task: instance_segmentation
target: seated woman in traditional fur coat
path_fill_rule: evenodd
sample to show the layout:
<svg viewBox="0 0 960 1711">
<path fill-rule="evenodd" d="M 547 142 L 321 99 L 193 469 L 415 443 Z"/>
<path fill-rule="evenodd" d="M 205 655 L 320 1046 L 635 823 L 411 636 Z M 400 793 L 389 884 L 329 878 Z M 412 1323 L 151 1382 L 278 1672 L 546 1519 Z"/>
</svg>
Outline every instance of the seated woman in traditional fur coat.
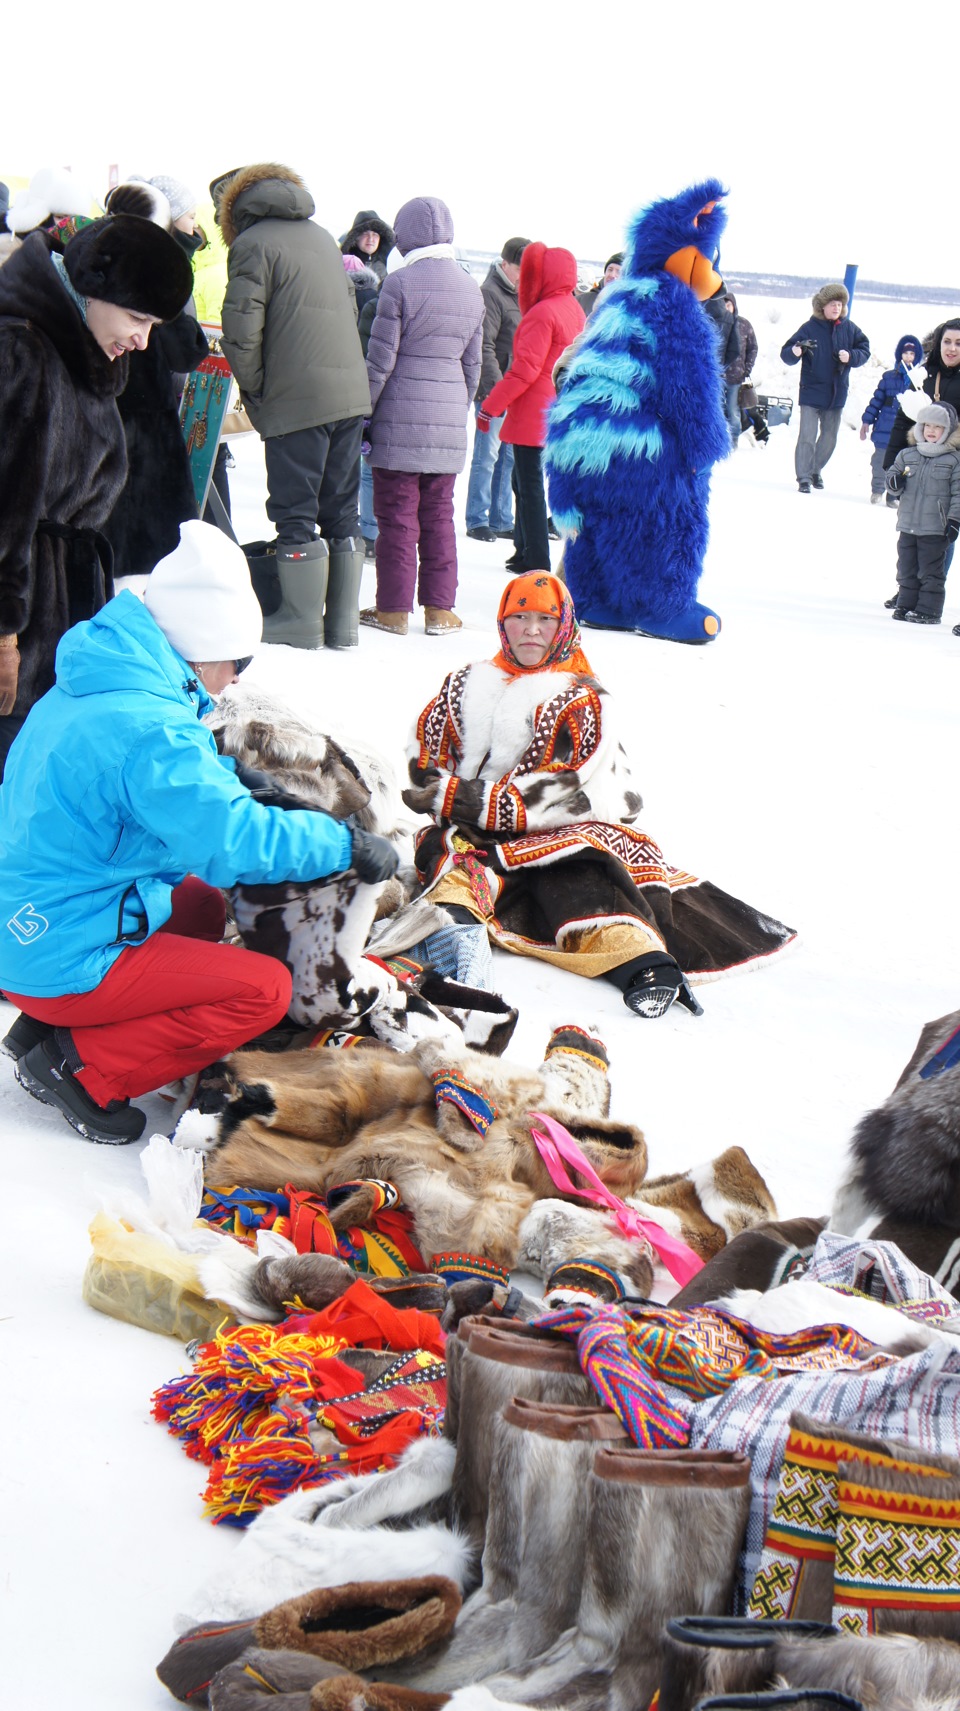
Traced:
<svg viewBox="0 0 960 1711">
<path fill-rule="evenodd" d="M 621 989 L 627 1006 L 640 1016 L 659 1017 L 677 1000 L 696 1015 L 701 1011 L 689 983 L 772 955 L 795 936 L 791 928 L 666 862 L 658 846 L 634 824 L 643 804 L 634 789 L 609 698 L 583 654 L 571 595 L 555 577 L 535 570 L 508 583 L 497 613 L 501 647 L 496 656 L 451 674 L 417 721 L 409 762 L 411 785 L 403 794 L 407 805 L 434 818 L 417 842 L 416 865 L 434 903 L 462 907 L 484 922 L 495 945 L 589 976 L 605 976 Z"/>
</svg>

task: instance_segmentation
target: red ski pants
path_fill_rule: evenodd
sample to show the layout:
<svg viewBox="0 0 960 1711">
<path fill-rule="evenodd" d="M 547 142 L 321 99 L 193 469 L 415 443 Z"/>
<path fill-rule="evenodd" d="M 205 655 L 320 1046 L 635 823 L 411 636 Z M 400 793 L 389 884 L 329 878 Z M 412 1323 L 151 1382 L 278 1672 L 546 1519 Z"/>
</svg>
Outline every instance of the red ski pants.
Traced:
<svg viewBox="0 0 960 1711">
<path fill-rule="evenodd" d="M 226 911 L 221 893 L 192 876 L 175 889 L 170 920 L 142 944 L 125 949 L 96 988 L 86 993 L 47 999 L 7 992 L 8 999 L 32 1018 L 69 1029 L 83 1067 L 76 1076 L 92 1098 L 103 1107 L 112 1099 L 135 1097 L 203 1068 L 279 1021 L 289 1009 L 292 978 L 285 964 L 274 958 L 221 943 Z"/>
</svg>

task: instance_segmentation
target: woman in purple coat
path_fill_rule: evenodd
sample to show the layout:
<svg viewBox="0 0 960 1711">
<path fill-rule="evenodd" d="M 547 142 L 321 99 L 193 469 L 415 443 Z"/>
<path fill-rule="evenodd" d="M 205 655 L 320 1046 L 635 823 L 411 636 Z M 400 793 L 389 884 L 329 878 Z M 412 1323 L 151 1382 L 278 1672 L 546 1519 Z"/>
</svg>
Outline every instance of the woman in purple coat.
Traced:
<svg viewBox="0 0 960 1711">
<path fill-rule="evenodd" d="M 429 635 L 461 628 L 453 609 L 457 586 L 457 559 L 453 512 L 453 485 L 466 460 L 468 415 L 479 381 L 484 303 L 478 284 L 459 266 L 452 246 L 453 224 L 448 207 L 436 197 L 417 197 L 403 205 L 394 221 L 397 250 L 403 258 L 382 285 L 366 357 L 373 409 L 368 436 L 377 523 L 377 604 L 359 615 L 362 624 L 405 635 L 416 589 Z"/>
</svg>

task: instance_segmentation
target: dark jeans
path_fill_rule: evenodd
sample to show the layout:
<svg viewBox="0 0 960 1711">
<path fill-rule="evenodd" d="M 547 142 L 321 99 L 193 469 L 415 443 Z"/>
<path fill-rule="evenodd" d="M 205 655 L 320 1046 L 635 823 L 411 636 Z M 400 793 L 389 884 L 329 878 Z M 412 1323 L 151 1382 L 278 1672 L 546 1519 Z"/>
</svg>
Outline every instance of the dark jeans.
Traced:
<svg viewBox="0 0 960 1711">
<path fill-rule="evenodd" d="M 317 528 L 327 541 L 344 539 L 356 535 L 363 419 L 353 418 L 264 439 L 268 494 L 266 510 L 282 547 L 296 547 L 314 538 Z"/>
<path fill-rule="evenodd" d="M 513 487 L 516 501 L 514 532 L 514 543 L 522 568 L 529 570 L 550 570 L 550 556 L 546 499 L 544 489 L 542 466 L 542 448 L 514 445 Z"/>
<path fill-rule="evenodd" d="M 421 605 L 452 611 L 456 595 L 458 572 L 453 505 L 455 475 L 397 471 L 373 467 L 374 505 L 379 531 L 376 543 L 377 609 L 387 612 L 412 612 L 415 588 Z"/>
<path fill-rule="evenodd" d="M 915 535 L 902 530 L 898 534 L 898 560 L 897 564 L 898 602 L 899 608 L 941 618 L 945 597 L 946 562 L 948 542 L 944 535 Z"/>
</svg>

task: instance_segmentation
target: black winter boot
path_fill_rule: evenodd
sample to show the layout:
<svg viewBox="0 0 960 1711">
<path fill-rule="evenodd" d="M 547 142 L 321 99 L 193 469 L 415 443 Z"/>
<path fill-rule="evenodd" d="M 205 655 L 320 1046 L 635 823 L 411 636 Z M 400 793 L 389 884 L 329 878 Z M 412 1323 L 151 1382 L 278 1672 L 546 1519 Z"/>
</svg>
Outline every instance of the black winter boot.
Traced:
<svg viewBox="0 0 960 1711">
<path fill-rule="evenodd" d="M 17 1062 L 34 1046 L 54 1034 L 54 1025 L 37 1021 L 21 1012 L 0 1042 L 0 1049 Z"/>
<path fill-rule="evenodd" d="M 108 1144 L 126 1144 L 140 1138 L 146 1123 L 146 1115 L 127 1101 L 112 1100 L 106 1107 L 99 1106 L 76 1078 L 75 1069 L 81 1068 L 69 1030 L 56 1029 L 51 1036 L 35 1045 L 18 1061 L 15 1073 L 20 1084 L 38 1100 L 59 1110 L 69 1124 L 88 1140 Z"/>
<path fill-rule="evenodd" d="M 810 480 L 798 480 L 798 489 L 800 494 L 810 494 L 812 489 Z"/>
<path fill-rule="evenodd" d="M 695 1015 L 702 1015 L 703 1011 L 682 971 L 673 959 L 660 953 L 652 953 L 649 957 L 637 960 L 647 966 L 636 967 L 623 991 L 624 1003 L 637 1015 L 647 1018 L 655 1018 L 664 1014 L 675 1001 Z"/>
<path fill-rule="evenodd" d="M 327 589 L 329 550 L 326 540 L 317 538 L 300 546 L 284 548 L 278 544 L 275 561 L 282 599 L 277 610 L 264 618 L 263 641 L 309 649 L 322 647 L 324 640 L 324 603 Z"/>
<path fill-rule="evenodd" d="M 912 610 L 906 613 L 906 620 L 912 623 L 926 625 L 939 625 L 941 621 L 940 617 L 927 613 L 922 613 L 916 610 Z"/>
<path fill-rule="evenodd" d="M 324 644 L 327 648 L 342 649 L 358 647 L 359 599 L 364 557 L 362 537 L 349 537 L 330 543 L 329 563 L 324 618 Z"/>
<path fill-rule="evenodd" d="M 898 605 L 898 595 L 896 594 L 884 601 L 884 605 L 885 609 L 892 610 Z"/>
</svg>

